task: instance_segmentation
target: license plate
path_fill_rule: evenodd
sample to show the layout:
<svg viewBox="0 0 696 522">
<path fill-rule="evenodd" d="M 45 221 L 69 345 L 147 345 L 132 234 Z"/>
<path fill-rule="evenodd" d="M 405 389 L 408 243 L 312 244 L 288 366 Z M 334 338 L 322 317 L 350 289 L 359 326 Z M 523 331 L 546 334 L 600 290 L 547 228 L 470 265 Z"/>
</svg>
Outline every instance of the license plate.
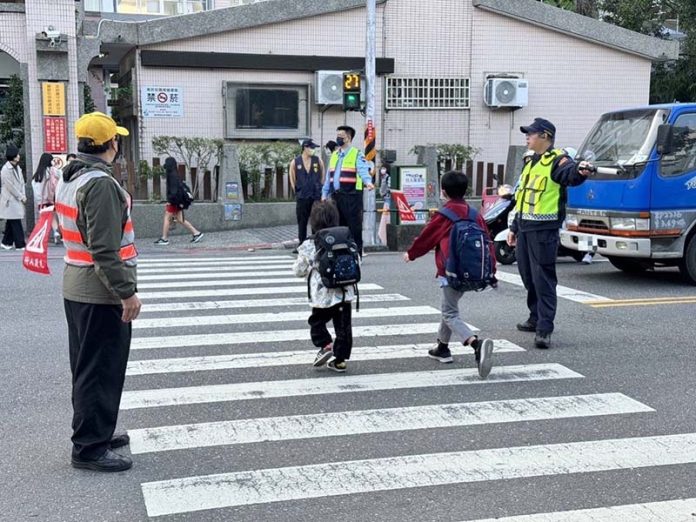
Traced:
<svg viewBox="0 0 696 522">
<path fill-rule="evenodd" d="M 598 244 L 597 238 L 593 236 L 579 235 L 578 238 L 578 250 L 587 252 L 591 251 L 596 251 Z"/>
</svg>

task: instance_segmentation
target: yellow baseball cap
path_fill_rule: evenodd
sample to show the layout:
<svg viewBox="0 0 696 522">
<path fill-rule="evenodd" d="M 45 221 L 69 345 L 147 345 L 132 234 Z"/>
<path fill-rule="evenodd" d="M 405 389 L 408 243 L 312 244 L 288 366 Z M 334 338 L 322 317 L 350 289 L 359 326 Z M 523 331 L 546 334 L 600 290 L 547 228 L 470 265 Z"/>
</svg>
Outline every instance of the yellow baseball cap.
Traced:
<svg viewBox="0 0 696 522">
<path fill-rule="evenodd" d="M 114 138 L 116 135 L 129 136 L 129 131 L 123 127 L 117 126 L 116 122 L 109 116 L 100 112 L 96 111 L 91 113 L 85 114 L 79 118 L 75 124 L 75 134 L 78 139 L 87 138 L 92 140 L 96 146 L 100 146 Z"/>
</svg>

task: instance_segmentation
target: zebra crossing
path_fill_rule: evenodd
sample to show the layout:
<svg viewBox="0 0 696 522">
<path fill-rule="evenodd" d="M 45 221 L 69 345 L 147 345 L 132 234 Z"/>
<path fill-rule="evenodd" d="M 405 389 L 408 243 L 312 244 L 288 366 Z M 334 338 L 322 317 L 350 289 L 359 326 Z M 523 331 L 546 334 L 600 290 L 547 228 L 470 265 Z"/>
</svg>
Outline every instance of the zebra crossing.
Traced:
<svg viewBox="0 0 696 522">
<path fill-rule="evenodd" d="M 587 377 L 562 363 L 525 361 L 525 349 L 506 339 L 495 339 L 495 367 L 487 380 L 479 380 L 471 349 L 451 345 L 456 365 L 442 365 L 424 357 L 437 332 L 440 311 L 368 280 L 361 284 L 361 312 L 353 314 L 354 347 L 347 375 L 338 375 L 311 368 L 315 350 L 309 340 L 306 282 L 291 275 L 292 257 L 279 255 L 240 257 L 156 257 L 139 260 L 140 296 L 144 304 L 140 318 L 135 322 L 131 356 L 121 403 L 122 421 L 131 438 L 130 452 L 148 460 L 152 472 L 140 486 L 147 516 L 191 515 L 204 511 L 262 506 L 272 511 L 287 503 L 305 502 L 333 495 L 350 496 L 433 487 L 696 463 L 696 434 L 617 438 L 502 447 L 460 447 L 448 449 L 425 443 L 422 452 L 400 454 L 398 440 L 405 434 L 429 434 L 439 430 L 543 422 L 548 427 L 565 421 L 623 415 L 654 414 L 654 408 L 615 390 L 575 393 Z M 632 513 L 632 520 L 658 520 L 657 515 L 693 510 L 694 499 L 512 517 L 507 520 L 587 520 L 620 520 L 611 514 Z M 348 441 L 340 457 L 278 466 L 264 454 L 265 445 L 275 443 L 317 445 L 321 440 Z M 260 459 L 248 470 L 218 461 L 214 469 L 191 472 L 183 465 L 175 472 L 158 472 L 157 462 L 188 462 L 188 454 L 213 449 L 220 455 L 237 454 L 253 447 Z M 511 382 L 529 386 L 530 395 L 461 402 L 461 390 L 504 390 Z M 395 440 L 391 455 L 366 458 L 350 453 L 366 436 L 374 440 Z M 308 411 L 304 405 L 330 396 L 346 408 Z M 534 395 L 535 386 L 543 383 L 568 384 L 551 388 L 560 393 Z M 391 520 L 387 505 L 372 520 Z M 393 365 L 371 371 L 370 365 L 387 362 Z M 387 394 L 400 400 L 380 405 Z M 308 511 L 304 520 L 322 519 Z M 279 414 L 278 401 L 290 408 Z M 237 513 L 234 520 L 247 520 Z"/>
</svg>

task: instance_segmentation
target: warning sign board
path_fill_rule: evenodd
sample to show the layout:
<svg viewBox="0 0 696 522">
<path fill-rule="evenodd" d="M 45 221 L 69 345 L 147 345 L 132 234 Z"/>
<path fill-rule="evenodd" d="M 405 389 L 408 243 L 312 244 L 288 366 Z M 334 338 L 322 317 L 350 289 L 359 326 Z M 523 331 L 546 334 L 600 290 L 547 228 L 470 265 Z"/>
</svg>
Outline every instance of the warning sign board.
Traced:
<svg viewBox="0 0 696 522">
<path fill-rule="evenodd" d="M 176 117 L 183 117 L 184 113 L 183 108 L 183 93 L 181 87 L 159 87 L 143 86 L 141 92 L 141 105 L 143 117 L 161 117 L 165 118 Z"/>
</svg>

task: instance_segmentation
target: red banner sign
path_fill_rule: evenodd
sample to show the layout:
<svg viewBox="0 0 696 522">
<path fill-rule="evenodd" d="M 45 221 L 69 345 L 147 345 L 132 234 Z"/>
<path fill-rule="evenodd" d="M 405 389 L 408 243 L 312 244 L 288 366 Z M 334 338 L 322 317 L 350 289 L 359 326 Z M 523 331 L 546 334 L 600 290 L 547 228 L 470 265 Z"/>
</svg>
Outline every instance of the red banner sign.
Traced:
<svg viewBox="0 0 696 522">
<path fill-rule="evenodd" d="M 65 117 L 44 117 L 44 151 L 50 153 L 63 153 L 67 152 L 67 122 Z"/>
<path fill-rule="evenodd" d="M 396 207 L 399 212 L 400 217 L 402 221 L 416 221 L 416 217 L 412 209 L 409 207 L 407 199 L 402 191 L 395 190 L 391 189 L 391 196 L 392 200 L 396 205 Z"/>
<path fill-rule="evenodd" d="M 48 245 L 50 232 L 52 227 L 53 213 L 53 206 L 41 210 L 39 220 L 31 234 L 23 254 L 23 265 L 27 270 L 43 274 L 50 274 L 48 263 Z"/>
</svg>

